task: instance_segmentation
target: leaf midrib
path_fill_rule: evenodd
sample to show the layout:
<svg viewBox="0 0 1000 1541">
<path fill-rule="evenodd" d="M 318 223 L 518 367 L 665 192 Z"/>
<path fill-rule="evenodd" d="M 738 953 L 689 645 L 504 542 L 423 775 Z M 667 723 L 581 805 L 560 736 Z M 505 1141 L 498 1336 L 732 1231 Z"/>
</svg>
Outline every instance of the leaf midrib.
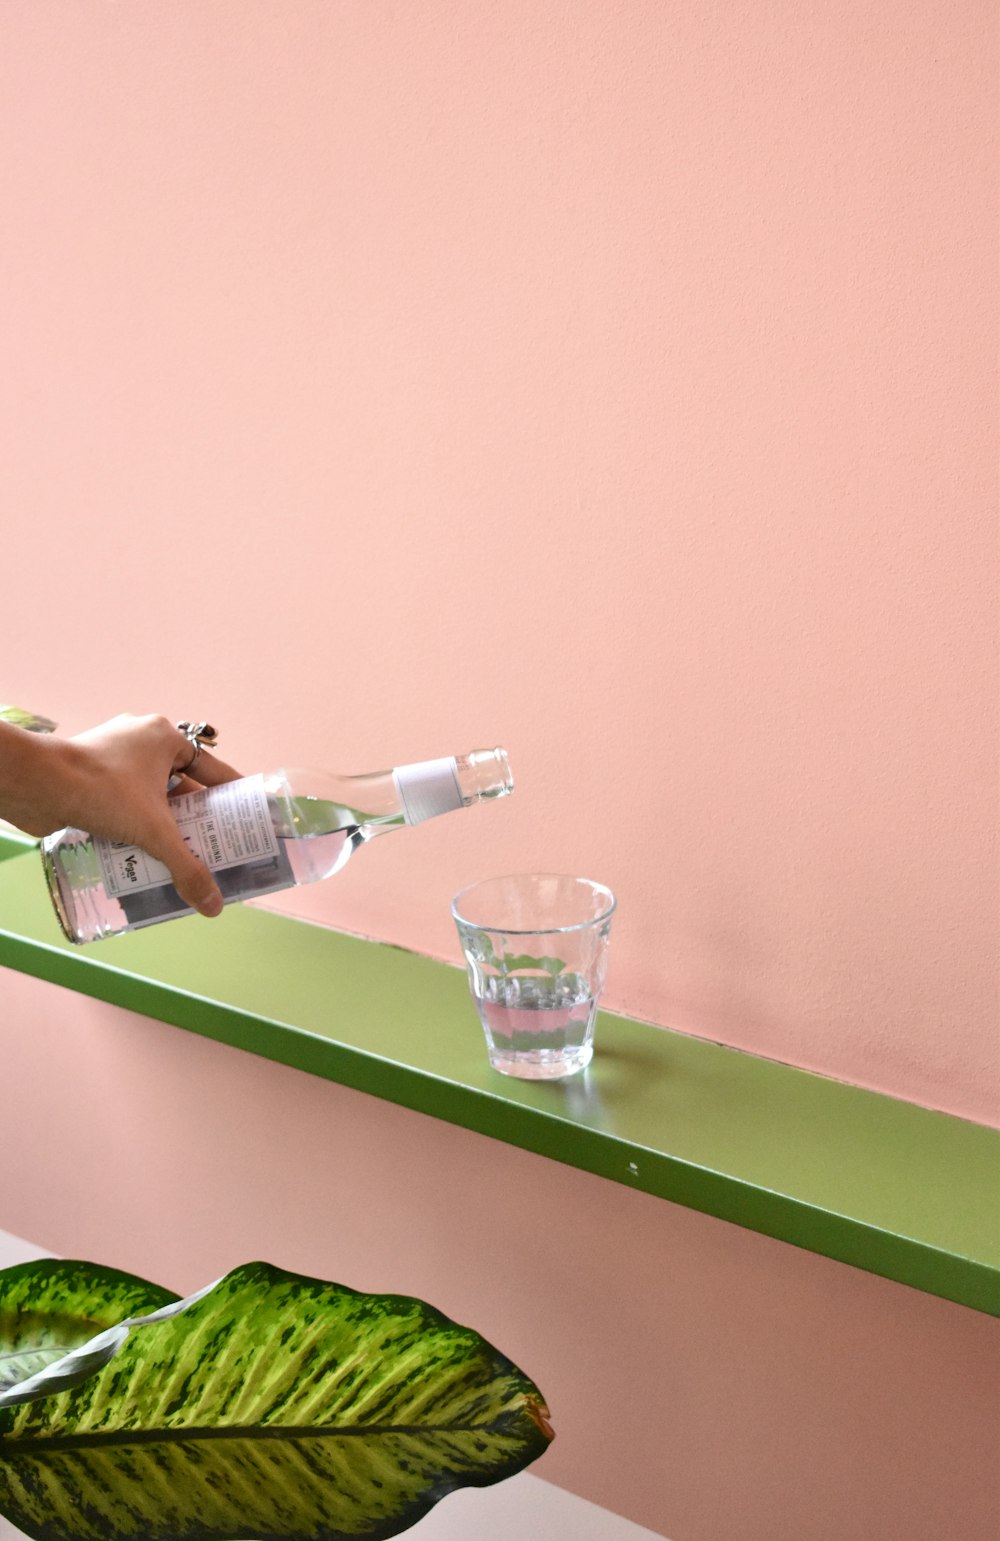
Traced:
<svg viewBox="0 0 1000 1541">
<path fill-rule="evenodd" d="M 246 1440 L 269 1439 L 301 1440 L 323 1438 L 405 1435 L 416 1436 L 443 1433 L 473 1435 L 513 1433 L 511 1428 L 512 1418 L 491 1424 L 393 1425 L 357 1425 L 322 1428 L 306 1425 L 204 1427 L 96 1432 L 88 1434 L 0 1439 L 0 1461 L 16 1455 L 55 1450 L 70 1450 L 154 1443 L 186 1443 L 202 1440 Z"/>
</svg>

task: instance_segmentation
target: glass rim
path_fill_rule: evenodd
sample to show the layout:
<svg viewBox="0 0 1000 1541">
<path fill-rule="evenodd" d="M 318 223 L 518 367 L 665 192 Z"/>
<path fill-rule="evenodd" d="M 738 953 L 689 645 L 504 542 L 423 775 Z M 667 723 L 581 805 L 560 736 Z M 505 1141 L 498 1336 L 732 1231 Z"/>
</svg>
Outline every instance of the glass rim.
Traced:
<svg viewBox="0 0 1000 1541">
<path fill-rule="evenodd" d="M 451 913 L 456 924 L 484 932 L 514 936 L 549 935 L 565 934 L 590 928 L 610 919 L 617 909 L 617 897 L 607 885 L 569 873 L 511 873 L 478 880 L 466 886 L 457 893 L 451 902 Z M 481 924 L 462 915 L 459 909 L 460 901 L 475 890 L 491 884 L 526 878 L 535 879 L 553 878 L 582 885 L 605 896 L 609 902 L 601 913 L 582 921 L 562 926 L 507 926 L 496 924 Z"/>
</svg>

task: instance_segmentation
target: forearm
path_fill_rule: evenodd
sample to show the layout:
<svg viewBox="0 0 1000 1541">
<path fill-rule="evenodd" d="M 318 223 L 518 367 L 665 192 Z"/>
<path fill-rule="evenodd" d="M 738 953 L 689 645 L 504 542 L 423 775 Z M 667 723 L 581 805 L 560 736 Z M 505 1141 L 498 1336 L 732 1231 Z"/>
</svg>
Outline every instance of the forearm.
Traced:
<svg viewBox="0 0 1000 1541">
<path fill-rule="evenodd" d="M 0 720 L 0 817 L 31 835 L 42 836 L 60 828 L 67 822 L 67 810 L 74 804 L 79 776 L 74 747 L 70 741 L 30 732 Z"/>
</svg>

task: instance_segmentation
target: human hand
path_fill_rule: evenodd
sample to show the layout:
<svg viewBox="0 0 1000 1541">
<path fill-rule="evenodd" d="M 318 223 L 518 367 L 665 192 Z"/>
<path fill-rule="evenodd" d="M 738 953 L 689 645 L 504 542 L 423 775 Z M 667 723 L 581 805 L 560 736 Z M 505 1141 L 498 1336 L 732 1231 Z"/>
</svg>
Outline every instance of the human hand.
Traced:
<svg viewBox="0 0 1000 1541">
<path fill-rule="evenodd" d="M 181 900 L 205 916 L 218 915 L 224 907 L 221 894 L 207 867 L 189 850 L 171 814 L 166 795 L 170 775 L 181 772 L 177 793 L 237 779 L 240 773 L 203 748 L 192 766 L 193 748 L 187 737 L 165 717 L 124 714 L 69 739 L 37 736 L 0 723 L 0 813 L 28 833 L 41 836 L 69 825 L 110 840 L 135 844 L 167 866 Z"/>
</svg>

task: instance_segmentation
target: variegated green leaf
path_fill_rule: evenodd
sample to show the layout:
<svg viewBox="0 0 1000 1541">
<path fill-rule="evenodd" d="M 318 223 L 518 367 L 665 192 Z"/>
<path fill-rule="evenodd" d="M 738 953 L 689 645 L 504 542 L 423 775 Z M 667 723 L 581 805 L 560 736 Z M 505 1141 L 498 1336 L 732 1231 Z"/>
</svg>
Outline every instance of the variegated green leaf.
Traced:
<svg viewBox="0 0 1000 1541">
<path fill-rule="evenodd" d="M 49 719 L 17 707 L 9 705 L 0 705 L 0 720 L 6 721 L 29 731 L 47 733 L 55 731 L 57 724 Z"/>
<path fill-rule="evenodd" d="M 0 1272 L 0 1406 L 17 1383 L 23 1383 L 51 1367 L 130 1316 L 157 1309 L 179 1299 L 175 1294 L 131 1275 L 92 1264 L 46 1259 L 17 1265 Z"/>
<path fill-rule="evenodd" d="M 479 1337 L 414 1298 L 369 1295 L 253 1263 L 235 1271 L 177 1316 L 134 1328 L 111 1363 L 76 1388 L 0 1412 L 0 1512 L 39 1541 L 239 1541 L 381 1541 L 411 1527 L 440 1497 L 462 1485 L 488 1485 L 516 1472 L 542 1453 L 552 1435 L 539 1391 L 513 1364 Z"/>
</svg>

